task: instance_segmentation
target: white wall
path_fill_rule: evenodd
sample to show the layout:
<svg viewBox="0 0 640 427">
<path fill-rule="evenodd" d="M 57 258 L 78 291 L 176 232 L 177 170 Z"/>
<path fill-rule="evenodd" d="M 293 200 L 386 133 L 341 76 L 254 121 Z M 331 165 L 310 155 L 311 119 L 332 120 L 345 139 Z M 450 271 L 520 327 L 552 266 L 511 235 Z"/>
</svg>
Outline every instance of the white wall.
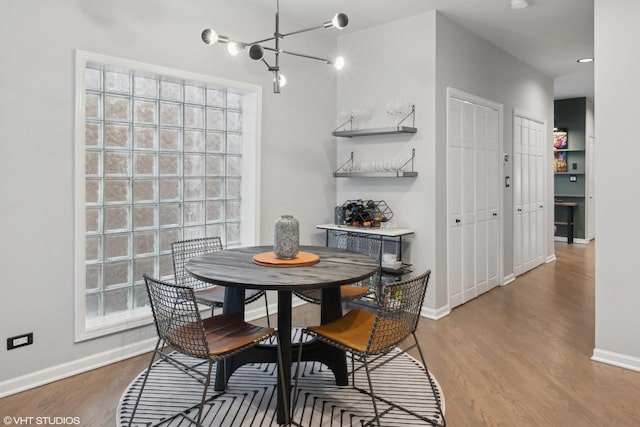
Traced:
<svg viewBox="0 0 640 427">
<path fill-rule="evenodd" d="M 436 159 L 435 154 L 434 92 L 435 74 L 435 12 L 430 12 L 340 37 L 338 45 L 350 61 L 338 78 L 338 113 L 355 107 L 372 109 L 373 114 L 366 127 L 371 128 L 390 126 L 391 120 L 385 110 L 386 99 L 398 97 L 414 103 L 416 107 L 416 134 L 352 138 L 337 138 L 337 161 L 339 165 L 349 158 L 350 152 L 354 152 L 355 162 L 366 162 L 392 160 L 409 160 L 412 148 L 416 150 L 415 170 L 419 171 L 417 178 L 337 178 L 337 205 L 349 199 L 365 199 L 384 200 L 394 213 L 393 219 L 399 227 L 415 229 L 415 234 L 402 257 L 414 264 L 414 271 L 419 272 L 434 268 L 435 252 L 435 220 L 434 216 Z M 426 298 L 426 306 L 433 307 L 435 286 L 431 281 Z"/>
<path fill-rule="evenodd" d="M 640 228 L 637 223 L 640 216 L 640 200 L 634 190 L 640 177 L 640 170 L 637 165 L 640 154 L 640 145 L 637 140 L 638 128 L 638 114 L 637 101 L 640 97 L 640 86 L 637 79 L 640 74 L 640 57 L 635 54 L 640 33 L 637 18 L 640 14 L 640 3 L 634 1 L 616 0 L 595 0 L 595 92 L 597 103 L 596 129 L 598 135 L 595 158 L 598 176 L 596 182 L 596 298 L 595 341 L 594 359 L 640 371 L 640 340 L 638 335 L 640 290 L 638 279 L 638 256 L 637 243 L 640 239 Z"/>
<path fill-rule="evenodd" d="M 437 300 L 438 307 L 446 305 L 446 243 L 447 239 L 446 198 L 446 135 L 447 87 L 451 87 L 503 105 L 504 116 L 502 133 L 504 149 L 511 160 L 513 152 L 513 110 L 517 109 L 547 119 L 547 138 L 550 146 L 552 138 L 553 118 L 553 81 L 541 73 L 439 14 L 437 19 L 436 88 L 436 157 L 440 160 L 437 174 L 436 225 L 436 242 L 438 253 L 436 266 Z M 503 188 L 503 224 L 504 276 L 513 275 L 513 201 L 512 188 Z M 546 253 L 547 257 L 553 256 L 553 185 L 550 149 L 547 154 L 549 159 L 547 174 L 547 219 L 548 223 Z M 512 161 L 503 168 L 505 175 L 512 177 Z"/>
<path fill-rule="evenodd" d="M 74 49 L 79 49 L 262 85 L 263 91 L 261 205 L 261 239 L 264 244 L 272 243 L 273 221 L 282 213 L 294 214 L 301 222 L 301 243 L 322 243 L 312 226 L 329 221 L 336 196 L 332 173 L 335 163 L 335 149 L 330 137 L 335 121 L 336 78 L 332 68 L 318 62 L 291 57 L 283 59 L 281 65 L 289 83 L 278 96 L 272 93 L 272 76 L 263 65 L 245 57 L 229 58 L 223 45 L 208 47 L 200 41 L 201 30 L 212 25 L 222 34 L 245 40 L 264 38 L 273 32 L 273 15 L 240 6 L 238 2 L 215 0 L 163 0 L 111 1 L 86 0 L 32 1 L 7 0 L 0 3 L 0 188 L 2 236 L 0 267 L 2 274 L 2 297 L 0 301 L 0 339 L 4 344 L 6 337 L 34 331 L 34 345 L 10 351 L 0 348 L 0 395 L 8 389 L 103 362 L 105 358 L 117 357 L 156 334 L 151 326 L 74 345 L 73 202 Z M 285 40 L 287 49 L 325 56 L 335 56 L 336 42 L 319 31 Z M 50 369 L 39 374 L 22 377 L 39 369 Z M 295 29 L 296 25 L 283 22 L 283 27 Z"/>
</svg>

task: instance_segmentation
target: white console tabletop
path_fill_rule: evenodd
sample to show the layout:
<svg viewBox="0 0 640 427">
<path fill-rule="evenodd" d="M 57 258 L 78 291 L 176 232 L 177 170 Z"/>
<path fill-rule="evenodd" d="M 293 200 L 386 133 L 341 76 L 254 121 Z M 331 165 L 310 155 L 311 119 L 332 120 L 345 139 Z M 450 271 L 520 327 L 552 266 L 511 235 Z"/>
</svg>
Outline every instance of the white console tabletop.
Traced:
<svg viewBox="0 0 640 427">
<path fill-rule="evenodd" d="M 384 228 L 358 227 L 341 225 L 331 224 L 315 225 L 318 229 L 349 232 L 373 235 L 387 237 L 399 237 L 414 234 L 414 230 L 398 228 Z"/>
</svg>

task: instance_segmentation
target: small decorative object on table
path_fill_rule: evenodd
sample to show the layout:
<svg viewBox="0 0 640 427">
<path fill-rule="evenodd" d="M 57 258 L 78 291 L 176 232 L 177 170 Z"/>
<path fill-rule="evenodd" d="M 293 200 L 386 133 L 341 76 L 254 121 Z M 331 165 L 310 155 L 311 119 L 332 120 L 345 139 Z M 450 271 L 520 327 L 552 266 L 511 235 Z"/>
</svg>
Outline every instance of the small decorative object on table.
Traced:
<svg viewBox="0 0 640 427">
<path fill-rule="evenodd" d="M 283 215 L 274 222 L 274 252 L 277 258 L 282 259 L 290 259 L 295 258 L 299 251 L 299 222 L 291 215 Z"/>
</svg>

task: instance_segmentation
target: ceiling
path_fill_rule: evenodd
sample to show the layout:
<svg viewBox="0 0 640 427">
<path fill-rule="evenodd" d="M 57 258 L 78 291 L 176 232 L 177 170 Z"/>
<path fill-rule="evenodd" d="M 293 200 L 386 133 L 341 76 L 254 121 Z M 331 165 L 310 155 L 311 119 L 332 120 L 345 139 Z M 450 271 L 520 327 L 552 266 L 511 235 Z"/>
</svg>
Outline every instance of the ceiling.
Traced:
<svg viewBox="0 0 640 427">
<path fill-rule="evenodd" d="M 450 19 L 554 79 L 554 95 L 556 99 L 585 96 L 593 97 L 593 64 L 580 64 L 575 61 L 583 57 L 592 57 L 594 52 L 593 42 L 594 34 L 593 0 L 531 0 L 528 9 L 512 10 L 507 0 L 289 0 L 280 0 L 280 12 L 284 33 L 298 28 L 287 28 L 285 21 L 297 24 L 302 28 L 317 25 L 332 18 L 338 11 L 349 15 L 349 25 L 344 31 L 326 31 L 336 37 L 347 32 L 352 32 L 433 10 L 437 10 Z M 238 0 L 249 5 L 274 14 L 276 0 Z"/>
</svg>

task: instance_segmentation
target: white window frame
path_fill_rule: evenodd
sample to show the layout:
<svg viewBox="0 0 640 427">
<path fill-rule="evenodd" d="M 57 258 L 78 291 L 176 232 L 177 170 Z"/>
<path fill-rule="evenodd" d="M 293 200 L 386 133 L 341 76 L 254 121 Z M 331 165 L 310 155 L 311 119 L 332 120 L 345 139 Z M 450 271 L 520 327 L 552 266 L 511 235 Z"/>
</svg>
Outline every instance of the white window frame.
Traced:
<svg viewBox="0 0 640 427">
<path fill-rule="evenodd" d="M 98 320 L 92 319 L 89 325 L 86 318 L 86 278 L 85 253 L 86 249 L 85 164 L 85 70 L 88 63 L 93 62 L 192 81 L 224 87 L 243 94 L 245 102 L 243 106 L 243 158 L 241 232 L 241 246 L 255 245 L 259 240 L 259 227 L 260 185 L 262 92 L 261 86 L 130 60 L 80 50 L 76 50 L 75 67 L 75 106 L 74 187 L 74 229 L 75 307 L 75 341 L 79 342 L 154 323 L 149 307 L 103 316 Z"/>
</svg>

